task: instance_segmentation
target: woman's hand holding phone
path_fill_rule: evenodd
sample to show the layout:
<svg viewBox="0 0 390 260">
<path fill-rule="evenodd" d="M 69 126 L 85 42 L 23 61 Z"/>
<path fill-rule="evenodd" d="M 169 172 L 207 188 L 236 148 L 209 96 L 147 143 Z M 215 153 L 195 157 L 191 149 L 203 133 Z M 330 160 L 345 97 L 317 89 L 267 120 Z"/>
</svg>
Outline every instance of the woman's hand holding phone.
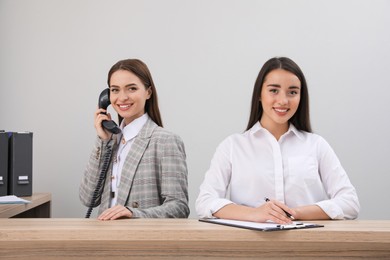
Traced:
<svg viewBox="0 0 390 260">
<path fill-rule="evenodd" d="M 105 141 L 109 140 L 111 136 L 111 133 L 104 128 L 103 129 L 102 122 L 105 120 L 111 120 L 111 116 L 108 112 L 106 115 L 106 110 L 101 108 L 98 108 L 95 112 L 95 118 L 94 122 L 97 133 L 97 134 L 100 138 L 101 139 Z"/>
</svg>

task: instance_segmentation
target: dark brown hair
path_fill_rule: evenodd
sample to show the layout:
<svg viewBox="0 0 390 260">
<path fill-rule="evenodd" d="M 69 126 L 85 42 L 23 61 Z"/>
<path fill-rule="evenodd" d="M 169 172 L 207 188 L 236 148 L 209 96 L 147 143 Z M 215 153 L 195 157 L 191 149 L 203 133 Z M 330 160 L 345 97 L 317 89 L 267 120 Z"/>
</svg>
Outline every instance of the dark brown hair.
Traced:
<svg viewBox="0 0 390 260">
<path fill-rule="evenodd" d="M 276 57 L 270 59 L 264 64 L 259 73 L 254 86 L 251 105 L 251 111 L 248 124 L 246 130 L 248 130 L 260 120 L 263 114 L 263 110 L 261 102 L 259 101 L 261 93 L 264 80 L 267 75 L 272 71 L 276 69 L 282 69 L 290 72 L 297 76 L 301 84 L 300 101 L 296 112 L 288 122 L 291 123 L 299 130 L 307 131 L 308 132 L 312 132 L 311 128 L 309 112 L 309 99 L 307 85 L 306 80 L 303 73 L 299 67 L 295 62 L 290 59 L 286 57 Z"/>
<path fill-rule="evenodd" d="M 107 82 L 110 88 L 110 80 L 113 73 L 119 70 L 125 70 L 130 72 L 136 75 L 142 82 L 145 86 L 146 89 L 151 88 L 151 97 L 146 101 L 145 106 L 145 112 L 147 112 L 150 117 L 155 123 L 161 127 L 163 127 L 163 125 L 159 109 L 158 102 L 157 92 L 150 72 L 146 64 L 141 61 L 137 59 L 125 59 L 118 62 L 112 66 L 108 73 L 108 77 Z M 119 123 L 124 119 L 118 115 Z"/>
</svg>

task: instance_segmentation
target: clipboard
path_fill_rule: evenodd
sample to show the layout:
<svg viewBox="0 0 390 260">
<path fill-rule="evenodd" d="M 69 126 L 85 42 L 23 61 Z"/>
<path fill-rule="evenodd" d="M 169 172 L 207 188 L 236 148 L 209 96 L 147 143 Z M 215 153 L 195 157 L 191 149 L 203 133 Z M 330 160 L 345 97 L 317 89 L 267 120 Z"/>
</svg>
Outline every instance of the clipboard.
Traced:
<svg viewBox="0 0 390 260">
<path fill-rule="evenodd" d="M 203 218 L 198 221 L 209 223 L 229 226 L 234 227 L 247 229 L 267 232 L 270 231 L 280 231 L 287 230 L 300 229 L 315 228 L 324 227 L 324 225 L 317 224 L 313 223 L 307 223 L 295 221 L 291 224 L 282 225 L 271 222 L 260 223 L 254 222 L 243 221 L 223 219 L 213 218 Z"/>
</svg>

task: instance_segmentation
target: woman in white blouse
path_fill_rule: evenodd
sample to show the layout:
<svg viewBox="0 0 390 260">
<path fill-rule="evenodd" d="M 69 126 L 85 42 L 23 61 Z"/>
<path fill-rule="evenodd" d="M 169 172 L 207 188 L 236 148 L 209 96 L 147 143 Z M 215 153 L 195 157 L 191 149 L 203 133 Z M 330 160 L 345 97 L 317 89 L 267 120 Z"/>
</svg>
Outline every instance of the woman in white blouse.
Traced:
<svg viewBox="0 0 390 260">
<path fill-rule="evenodd" d="M 231 135 L 218 146 L 200 189 L 200 193 L 196 201 L 196 211 L 201 218 L 213 217 L 258 222 L 272 221 L 276 223 L 289 223 L 294 219 L 298 220 L 319 219 L 353 219 L 357 217 L 360 207 L 356 192 L 335 153 L 327 142 L 320 136 L 311 132 L 309 113 L 309 100 L 306 80 L 299 66 L 287 57 L 276 57 L 267 61 L 260 71 L 254 86 L 249 123 L 244 133 Z"/>
</svg>

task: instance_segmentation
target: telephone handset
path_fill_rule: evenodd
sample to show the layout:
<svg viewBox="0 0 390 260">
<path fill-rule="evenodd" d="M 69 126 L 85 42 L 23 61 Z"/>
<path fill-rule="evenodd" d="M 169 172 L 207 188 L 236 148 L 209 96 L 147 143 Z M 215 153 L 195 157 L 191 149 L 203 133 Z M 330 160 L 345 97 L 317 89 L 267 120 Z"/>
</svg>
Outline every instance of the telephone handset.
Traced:
<svg viewBox="0 0 390 260">
<path fill-rule="evenodd" d="M 105 88 L 101 93 L 99 97 L 98 104 L 99 108 L 107 109 L 107 107 L 111 104 L 110 101 L 109 93 L 109 88 Z M 102 123 L 103 128 L 114 134 L 119 134 L 121 131 L 119 127 L 117 125 L 113 120 L 104 120 Z"/>
</svg>

